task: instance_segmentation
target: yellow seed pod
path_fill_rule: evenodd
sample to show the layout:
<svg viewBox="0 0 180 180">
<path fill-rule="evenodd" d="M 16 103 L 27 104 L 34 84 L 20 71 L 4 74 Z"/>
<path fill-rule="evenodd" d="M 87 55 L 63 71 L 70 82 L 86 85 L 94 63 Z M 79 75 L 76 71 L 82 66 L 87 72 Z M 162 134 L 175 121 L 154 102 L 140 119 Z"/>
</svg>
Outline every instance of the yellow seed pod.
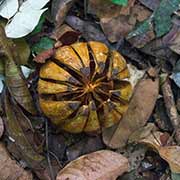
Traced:
<svg viewBox="0 0 180 180">
<path fill-rule="evenodd" d="M 117 51 L 111 51 L 104 43 L 92 41 L 90 42 L 81 42 L 75 43 L 70 46 L 64 46 L 57 49 L 53 57 L 41 67 L 39 75 L 38 88 L 40 106 L 43 112 L 51 121 L 55 125 L 66 131 L 73 133 L 89 132 L 100 132 L 102 128 L 110 127 L 117 123 L 128 108 L 128 103 L 132 93 L 132 89 L 131 85 L 128 81 L 129 73 L 126 61 Z"/>
</svg>

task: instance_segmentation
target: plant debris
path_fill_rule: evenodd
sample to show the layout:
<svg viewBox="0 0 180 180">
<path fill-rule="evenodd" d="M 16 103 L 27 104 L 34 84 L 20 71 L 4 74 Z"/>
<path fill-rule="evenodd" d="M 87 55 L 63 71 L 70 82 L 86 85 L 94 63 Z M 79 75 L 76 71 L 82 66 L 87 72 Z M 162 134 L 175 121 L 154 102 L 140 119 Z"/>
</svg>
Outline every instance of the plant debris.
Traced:
<svg viewBox="0 0 180 180">
<path fill-rule="evenodd" d="M 143 79 L 139 81 L 139 82 L 135 88 L 134 93 L 132 97 L 128 108 L 126 112 L 121 120 L 117 126 L 108 129 L 104 129 L 103 135 L 103 139 L 106 145 L 112 148 L 119 148 L 125 146 L 127 142 L 130 135 L 136 130 L 141 127 L 145 125 L 151 114 L 153 110 L 159 91 L 159 81 L 158 76 L 157 78 L 156 75 L 152 78 L 156 78 L 153 81 L 151 76 Z"/>
<path fill-rule="evenodd" d="M 1 159 L 0 179 L 56 180 L 61 179 L 92 179 L 151 180 L 180 180 L 179 146 L 180 142 L 180 17 L 180 0 L 86 0 L 82 1 L 72 0 L 0 0 L 0 142 Z"/>
<path fill-rule="evenodd" d="M 2 142 L 0 144 L 0 170 L 1 168 L 0 173 L 1 180 L 14 179 L 20 179 L 25 180 L 25 179 L 29 180 L 33 180 L 33 177 L 30 171 L 27 171 L 25 170 L 17 164 L 16 160 L 12 160 L 10 154 L 8 153 L 6 148 Z"/>
<path fill-rule="evenodd" d="M 122 174 L 128 170 L 128 161 L 126 158 L 119 154 L 112 151 L 106 150 L 101 150 L 103 151 L 98 151 L 93 153 L 82 156 L 77 159 L 73 161 L 62 169 L 58 174 L 57 176 L 57 180 L 62 180 L 69 179 L 73 180 L 77 179 L 88 180 L 94 179 L 95 180 L 99 179 L 104 180 L 108 180 L 110 179 L 115 180 L 118 176 Z"/>
</svg>

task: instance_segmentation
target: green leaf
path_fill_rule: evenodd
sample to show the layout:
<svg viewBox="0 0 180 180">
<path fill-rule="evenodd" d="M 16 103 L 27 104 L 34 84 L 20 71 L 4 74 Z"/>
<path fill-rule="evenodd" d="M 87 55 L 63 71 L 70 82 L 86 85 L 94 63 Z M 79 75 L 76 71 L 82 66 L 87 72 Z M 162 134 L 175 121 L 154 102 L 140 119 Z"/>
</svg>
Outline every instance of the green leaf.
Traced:
<svg viewBox="0 0 180 180">
<path fill-rule="evenodd" d="M 37 26 L 35 28 L 31 34 L 32 35 L 36 34 L 40 32 L 41 32 L 43 25 L 43 24 L 45 21 L 45 15 L 43 14 L 40 19 Z"/>
<path fill-rule="evenodd" d="M 136 29 L 128 34 L 127 39 L 129 39 L 136 36 L 143 34 L 150 30 L 150 29 L 152 25 L 152 17 L 148 18 L 150 19 L 147 19 L 140 24 Z"/>
<path fill-rule="evenodd" d="M 115 4 L 125 6 L 127 6 L 128 2 L 128 0 L 110 0 Z"/>
<path fill-rule="evenodd" d="M 47 37 L 43 37 L 39 42 L 32 46 L 32 52 L 38 54 L 44 51 L 45 50 L 52 48 L 53 48 L 54 43 L 55 41 Z"/>
<path fill-rule="evenodd" d="M 165 34 L 170 30 L 172 25 L 171 22 L 171 14 L 172 16 L 173 12 L 179 10 L 180 0 L 162 0 L 159 6 L 155 12 L 154 13 L 154 18 L 155 28 L 156 36 L 159 37 Z"/>
<path fill-rule="evenodd" d="M 180 180 L 180 173 L 176 173 L 172 172 L 171 174 L 172 180 Z"/>
<path fill-rule="evenodd" d="M 153 22 L 154 22 L 155 27 L 156 37 L 158 37 L 162 36 L 168 32 L 171 28 L 172 24 L 171 23 L 171 17 L 173 13 L 179 9 L 180 1 L 180 0 L 162 0 L 159 6 L 149 18 L 147 19 L 139 26 L 134 30 L 128 34 L 127 38 L 129 39 L 133 37 L 138 36 L 138 35 L 146 33 L 150 28 L 151 27 Z"/>
</svg>

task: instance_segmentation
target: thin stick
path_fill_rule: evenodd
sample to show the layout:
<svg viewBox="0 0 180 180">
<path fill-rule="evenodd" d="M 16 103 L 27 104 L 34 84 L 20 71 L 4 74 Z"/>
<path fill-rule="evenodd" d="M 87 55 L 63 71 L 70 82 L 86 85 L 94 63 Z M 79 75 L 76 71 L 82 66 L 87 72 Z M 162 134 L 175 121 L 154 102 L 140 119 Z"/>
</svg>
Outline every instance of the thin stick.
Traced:
<svg viewBox="0 0 180 180">
<path fill-rule="evenodd" d="M 48 135 L 48 120 L 46 120 L 45 125 L 45 131 L 46 129 L 45 133 L 46 139 L 46 143 L 47 157 L 48 165 L 49 167 L 51 180 L 55 180 L 54 172 L 52 166 L 50 158 L 49 148 Z"/>
</svg>

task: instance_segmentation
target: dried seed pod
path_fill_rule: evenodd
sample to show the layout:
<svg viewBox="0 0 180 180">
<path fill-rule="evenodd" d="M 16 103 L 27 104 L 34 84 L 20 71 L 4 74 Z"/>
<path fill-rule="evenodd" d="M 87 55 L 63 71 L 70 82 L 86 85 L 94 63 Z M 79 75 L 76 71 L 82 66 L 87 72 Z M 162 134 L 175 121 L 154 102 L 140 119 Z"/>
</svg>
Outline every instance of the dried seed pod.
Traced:
<svg viewBox="0 0 180 180">
<path fill-rule="evenodd" d="M 73 44 L 70 46 L 64 46 L 57 49 L 54 56 L 40 68 L 40 78 L 38 82 L 38 89 L 40 101 L 40 106 L 45 115 L 52 121 L 52 123 L 71 133 L 90 132 L 96 132 L 102 128 L 110 127 L 119 121 L 124 113 L 127 109 L 132 90 L 131 84 L 125 79 L 129 77 L 129 73 L 125 59 L 116 51 L 112 51 L 103 43 L 91 41 L 92 42 L 80 42 Z"/>
</svg>

